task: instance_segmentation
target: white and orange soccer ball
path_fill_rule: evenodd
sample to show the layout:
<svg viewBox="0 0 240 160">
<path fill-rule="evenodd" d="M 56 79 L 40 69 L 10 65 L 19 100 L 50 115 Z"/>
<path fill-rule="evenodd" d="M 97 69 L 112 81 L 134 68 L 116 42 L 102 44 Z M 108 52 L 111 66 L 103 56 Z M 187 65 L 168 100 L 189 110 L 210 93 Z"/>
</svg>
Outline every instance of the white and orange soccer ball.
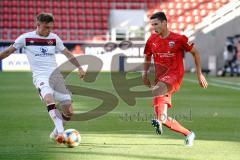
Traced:
<svg viewBox="0 0 240 160">
<path fill-rule="evenodd" d="M 77 147 L 81 141 L 81 137 L 78 131 L 74 129 L 68 129 L 64 131 L 64 143 L 67 147 L 74 148 L 72 147 Z"/>
</svg>

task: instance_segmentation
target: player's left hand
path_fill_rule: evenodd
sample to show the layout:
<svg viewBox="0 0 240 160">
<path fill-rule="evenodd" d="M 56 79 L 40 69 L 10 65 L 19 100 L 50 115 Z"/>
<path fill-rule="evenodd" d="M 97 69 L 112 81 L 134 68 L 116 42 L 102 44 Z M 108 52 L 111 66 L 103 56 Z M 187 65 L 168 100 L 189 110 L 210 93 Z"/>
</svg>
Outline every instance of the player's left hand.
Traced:
<svg viewBox="0 0 240 160">
<path fill-rule="evenodd" d="M 207 88 L 208 86 L 208 84 L 203 74 L 201 73 L 202 74 L 198 74 L 198 79 L 199 83 L 202 88 Z"/>
<path fill-rule="evenodd" d="M 80 67 L 78 69 L 78 74 L 80 79 L 83 79 L 85 75 L 85 71 Z"/>
</svg>

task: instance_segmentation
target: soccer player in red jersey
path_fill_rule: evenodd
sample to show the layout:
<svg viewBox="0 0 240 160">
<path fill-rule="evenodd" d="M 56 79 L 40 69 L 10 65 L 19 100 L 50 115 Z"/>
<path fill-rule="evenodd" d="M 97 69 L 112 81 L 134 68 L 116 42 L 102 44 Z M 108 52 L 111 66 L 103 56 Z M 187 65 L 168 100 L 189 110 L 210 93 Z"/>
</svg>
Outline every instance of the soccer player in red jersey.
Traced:
<svg viewBox="0 0 240 160">
<path fill-rule="evenodd" d="M 162 125 L 167 127 L 174 131 L 183 134 L 186 138 L 184 143 L 188 146 L 192 146 L 195 136 L 194 132 L 192 132 L 185 128 L 174 119 L 168 116 L 167 115 L 167 109 L 171 108 L 171 95 L 178 90 L 181 84 L 184 73 L 183 60 L 183 56 L 184 52 L 190 52 L 192 55 L 195 63 L 197 76 L 200 86 L 207 89 L 207 82 L 204 76 L 201 71 L 201 67 L 199 54 L 197 50 L 195 49 L 193 44 L 189 43 L 187 37 L 170 31 L 167 26 L 167 20 L 166 16 L 164 12 L 157 12 L 150 17 L 151 24 L 156 33 L 152 34 L 147 41 L 144 52 L 145 56 L 144 65 L 144 69 L 142 77 L 144 84 L 152 89 L 153 97 L 153 102 L 155 117 L 151 122 L 156 129 L 157 134 L 162 134 Z M 148 78 L 148 72 L 150 65 L 152 56 L 154 60 L 155 74 L 155 83 L 153 86 L 150 82 Z"/>
</svg>

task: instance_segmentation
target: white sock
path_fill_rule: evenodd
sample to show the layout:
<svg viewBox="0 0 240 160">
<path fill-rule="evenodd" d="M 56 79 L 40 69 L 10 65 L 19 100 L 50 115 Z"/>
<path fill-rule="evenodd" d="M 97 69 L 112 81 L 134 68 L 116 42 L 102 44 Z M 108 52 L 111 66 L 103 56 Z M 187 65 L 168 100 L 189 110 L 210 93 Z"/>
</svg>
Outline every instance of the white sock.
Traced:
<svg viewBox="0 0 240 160">
<path fill-rule="evenodd" d="M 53 131 L 54 135 L 58 135 L 58 132 L 56 126 Z"/>
<path fill-rule="evenodd" d="M 49 111 L 49 114 L 55 125 L 55 127 L 57 131 L 58 134 L 62 134 L 64 131 L 63 122 L 61 118 L 60 119 L 58 115 L 57 117 L 57 111 L 58 113 L 57 109 L 53 109 Z"/>
<path fill-rule="evenodd" d="M 63 124 L 64 127 L 66 123 L 66 120 L 63 119 L 61 114 L 58 109 L 57 111 L 56 109 L 56 115 L 62 120 Z"/>
</svg>

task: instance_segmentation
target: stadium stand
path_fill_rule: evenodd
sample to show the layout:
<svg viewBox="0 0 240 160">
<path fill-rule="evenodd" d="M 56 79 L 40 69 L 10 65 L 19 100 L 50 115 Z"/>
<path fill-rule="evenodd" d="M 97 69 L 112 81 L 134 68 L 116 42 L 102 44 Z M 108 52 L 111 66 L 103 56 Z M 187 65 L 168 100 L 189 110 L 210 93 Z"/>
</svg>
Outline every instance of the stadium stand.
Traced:
<svg viewBox="0 0 240 160">
<path fill-rule="evenodd" d="M 169 19 L 171 29 L 175 31 L 183 31 L 190 28 L 194 28 L 196 24 L 200 22 L 205 16 L 219 8 L 230 1 L 228 0 L 171 0 L 173 1 L 165 0 L 101 0 L 103 1 L 95 0 L 91 1 L 73 0 L 68 1 L 66 0 L 51 0 L 47 1 L 41 0 L 1 0 L 0 11 L 1 16 L 0 21 L 0 41 L 12 41 L 20 34 L 34 29 L 34 16 L 41 12 L 51 12 L 55 17 L 55 27 L 54 32 L 58 33 L 64 41 L 90 41 L 92 40 L 105 41 L 108 30 L 108 18 L 111 9 L 145 9 L 148 17 L 157 11 L 165 11 Z"/>
</svg>

